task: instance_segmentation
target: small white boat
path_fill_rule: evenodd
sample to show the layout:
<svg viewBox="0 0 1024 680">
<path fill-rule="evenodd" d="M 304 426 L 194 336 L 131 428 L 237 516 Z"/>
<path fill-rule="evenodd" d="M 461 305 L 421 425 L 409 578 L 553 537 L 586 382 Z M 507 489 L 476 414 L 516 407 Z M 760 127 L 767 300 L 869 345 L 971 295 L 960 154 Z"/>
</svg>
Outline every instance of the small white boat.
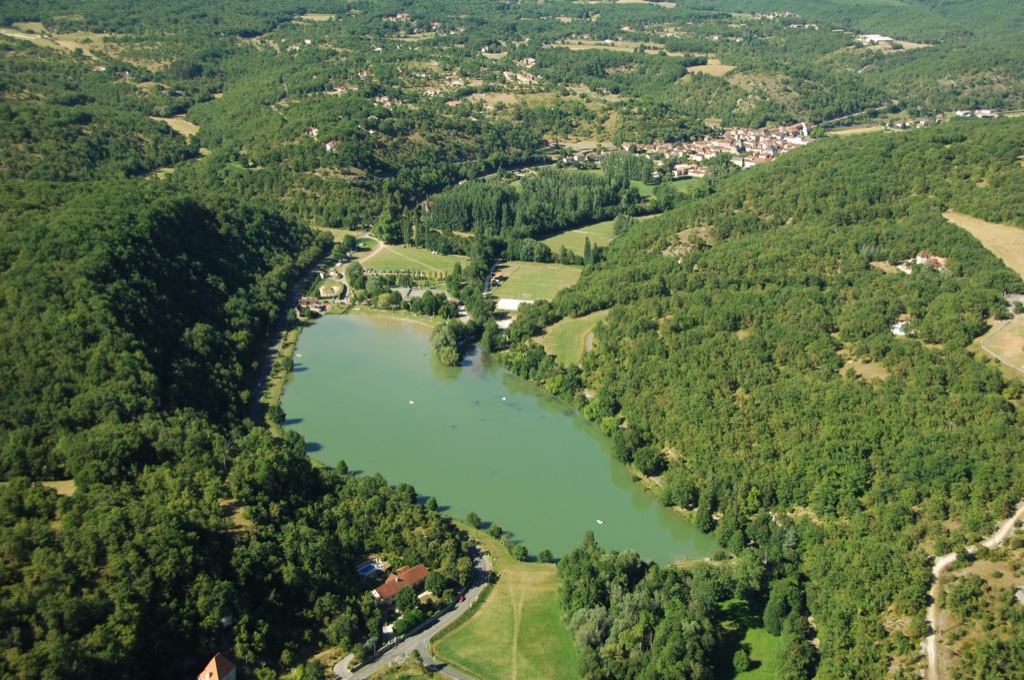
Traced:
<svg viewBox="0 0 1024 680">
<path fill-rule="evenodd" d="M 410 400 L 409 403 L 410 405 L 414 405 L 416 403 L 412 400 Z"/>
<path fill-rule="evenodd" d="M 597 524 L 602 525 L 604 523 L 603 520 L 598 519 L 597 521 L 596 519 Z"/>
</svg>

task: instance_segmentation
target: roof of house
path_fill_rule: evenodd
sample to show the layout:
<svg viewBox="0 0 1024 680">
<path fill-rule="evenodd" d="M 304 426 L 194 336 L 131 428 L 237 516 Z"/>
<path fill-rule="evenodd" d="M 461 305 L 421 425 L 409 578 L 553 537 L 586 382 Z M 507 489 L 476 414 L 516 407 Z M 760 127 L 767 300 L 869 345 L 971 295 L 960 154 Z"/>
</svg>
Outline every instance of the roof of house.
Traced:
<svg viewBox="0 0 1024 680">
<path fill-rule="evenodd" d="M 219 652 L 212 659 L 198 677 L 197 680 L 220 680 L 224 678 L 235 669 L 235 665 Z"/>
<path fill-rule="evenodd" d="M 384 584 L 375 589 L 376 595 L 382 600 L 389 600 L 396 596 L 401 589 L 407 586 L 414 586 L 425 580 L 429 572 L 425 566 L 421 563 L 413 567 L 402 567 L 396 573 L 389 576 Z"/>
</svg>

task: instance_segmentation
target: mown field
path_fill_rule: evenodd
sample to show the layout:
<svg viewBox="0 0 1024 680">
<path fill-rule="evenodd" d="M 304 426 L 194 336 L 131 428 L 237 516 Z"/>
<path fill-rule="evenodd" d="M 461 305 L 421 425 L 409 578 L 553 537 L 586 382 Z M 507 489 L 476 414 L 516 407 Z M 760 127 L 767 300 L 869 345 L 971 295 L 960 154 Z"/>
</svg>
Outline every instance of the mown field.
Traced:
<svg viewBox="0 0 1024 680">
<path fill-rule="evenodd" d="M 552 299 L 557 292 L 576 283 L 583 269 L 578 266 L 543 264 L 515 261 L 503 263 L 499 270 L 507 279 L 494 290 L 493 294 L 500 298 L 521 299 L 525 300 Z"/>
<path fill-rule="evenodd" d="M 611 243 L 614 238 L 613 229 L 613 221 L 609 220 L 573 230 L 565 232 L 542 241 L 547 245 L 557 254 L 562 246 L 575 254 L 582 255 L 584 251 L 585 242 L 588 237 L 592 245 L 604 247 Z"/>
<path fill-rule="evenodd" d="M 555 355 L 561 365 L 579 364 L 586 350 L 586 339 L 600 320 L 607 316 L 610 310 L 603 310 L 586 316 L 577 318 L 565 318 L 547 329 L 545 334 L 538 339 L 547 353 Z"/>
<path fill-rule="evenodd" d="M 946 219 L 967 231 L 980 241 L 985 247 L 1002 260 L 1010 268 L 1024 276 L 1024 229 L 1008 225 L 989 222 L 966 215 L 950 211 L 942 214 Z"/>
<path fill-rule="evenodd" d="M 499 575 L 499 580 L 475 615 L 453 630 L 444 632 L 432 643 L 433 653 L 456 669 L 476 677 L 498 680 L 547 680 L 553 678 L 569 680 L 578 677 L 578 658 L 572 640 L 561 620 L 562 613 L 557 602 L 558 581 L 554 564 L 516 562 L 500 543 L 480 531 L 471 531 L 472 536 L 481 543 L 490 554 L 494 569 Z"/>
<path fill-rule="evenodd" d="M 363 266 L 381 272 L 405 271 L 410 272 L 422 272 L 431 277 L 440 278 L 451 272 L 456 262 L 467 262 L 468 258 L 458 255 L 448 255 L 434 254 L 430 251 L 419 248 L 404 246 L 392 246 L 384 245 L 374 253 L 361 259 Z"/>
</svg>

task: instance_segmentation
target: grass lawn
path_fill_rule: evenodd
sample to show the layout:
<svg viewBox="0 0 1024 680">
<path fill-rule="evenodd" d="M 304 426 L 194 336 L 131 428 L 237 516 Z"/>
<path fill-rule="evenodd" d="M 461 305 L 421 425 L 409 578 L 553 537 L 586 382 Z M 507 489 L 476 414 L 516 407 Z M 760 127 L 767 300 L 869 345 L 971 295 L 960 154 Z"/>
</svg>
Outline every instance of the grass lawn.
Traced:
<svg viewBox="0 0 1024 680">
<path fill-rule="evenodd" d="M 561 612 L 556 599 L 558 583 L 554 564 L 526 563 L 515 561 L 500 543 L 481 532 L 470 530 L 471 535 L 490 553 L 494 569 L 499 575 L 498 582 L 475 614 L 456 629 L 442 633 L 432 644 L 433 653 L 459 670 L 476 677 L 491 679 L 546 680 L 550 678 L 569 679 L 578 677 L 578 657 L 569 633 L 561 621 Z"/>
<path fill-rule="evenodd" d="M 778 658 L 782 650 L 781 637 L 772 636 L 763 627 L 761 616 L 758 612 L 751 610 L 747 602 L 733 599 L 721 604 L 725 618 L 722 625 L 725 630 L 721 652 L 722 658 L 720 664 L 721 669 L 730 668 L 732 657 L 740 647 L 747 649 L 751 663 L 751 669 L 745 672 L 721 676 L 734 678 L 738 680 L 772 680 L 778 676 Z"/>
<path fill-rule="evenodd" d="M 532 300 L 543 299 L 551 300 L 557 292 L 574 284 L 579 278 L 582 268 L 577 266 L 573 266 L 511 261 L 501 265 L 500 272 L 508 279 L 494 289 L 492 294 L 500 298 Z"/>
<path fill-rule="evenodd" d="M 428 277 L 441 278 L 450 273 L 456 262 L 466 263 L 469 259 L 460 255 L 449 255 L 433 254 L 429 250 L 406 246 L 393 246 L 383 245 L 377 252 L 365 258 L 360 260 L 364 267 L 373 269 L 379 272 L 394 272 L 404 270 L 410 272 L 424 272 Z"/>
<path fill-rule="evenodd" d="M 550 247 L 553 252 L 557 254 L 563 245 L 570 251 L 578 255 L 582 255 L 584 251 L 585 241 L 588 237 L 592 245 L 604 247 L 611 243 L 614 237 L 612 220 L 608 220 L 574 230 L 562 233 L 544 240 L 543 242 Z"/>
<path fill-rule="evenodd" d="M 566 318 L 550 327 L 539 340 L 547 353 L 554 354 L 561 365 L 579 364 L 586 349 L 586 339 L 598 322 L 606 316 L 610 310 L 603 310 L 583 317 L 575 318 Z"/>
</svg>

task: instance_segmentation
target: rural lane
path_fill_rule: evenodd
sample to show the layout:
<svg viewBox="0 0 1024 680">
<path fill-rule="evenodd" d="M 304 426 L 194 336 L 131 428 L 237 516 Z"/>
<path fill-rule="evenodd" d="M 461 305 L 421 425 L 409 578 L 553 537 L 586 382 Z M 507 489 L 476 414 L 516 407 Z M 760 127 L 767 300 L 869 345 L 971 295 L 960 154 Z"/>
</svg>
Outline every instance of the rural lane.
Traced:
<svg viewBox="0 0 1024 680">
<path fill-rule="evenodd" d="M 336 664 L 333 670 L 335 676 L 344 680 L 366 680 L 385 666 L 402 661 L 410 655 L 414 650 L 418 652 L 425 666 L 431 671 L 456 680 L 475 680 L 450 668 L 429 655 L 428 646 L 432 637 L 438 633 L 471 608 L 488 582 L 491 569 L 491 563 L 486 553 L 479 551 L 474 560 L 474 572 L 470 586 L 464 594 L 464 601 L 456 603 L 426 627 L 386 650 L 372 661 L 354 671 L 349 671 L 343 668 L 349 657 Z"/>
<path fill-rule="evenodd" d="M 936 556 L 933 568 L 933 583 L 930 591 L 931 603 L 927 609 L 926 620 L 929 627 L 933 632 L 925 638 L 923 645 L 927 663 L 926 680 L 941 680 L 937 660 L 938 609 L 939 579 L 941 575 L 949 565 L 956 561 L 957 553 L 950 553 L 942 556 Z M 1018 522 L 1024 519 L 1024 501 L 1022 501 L 1012 516 L 1000 524 L 995 532 L 981 543 L 985 548 L 994 549 L 1000 545 L 1011 536 Z M 972 553 L 976 550 L 971 546 L 966 549 Z"/>
</svg>

